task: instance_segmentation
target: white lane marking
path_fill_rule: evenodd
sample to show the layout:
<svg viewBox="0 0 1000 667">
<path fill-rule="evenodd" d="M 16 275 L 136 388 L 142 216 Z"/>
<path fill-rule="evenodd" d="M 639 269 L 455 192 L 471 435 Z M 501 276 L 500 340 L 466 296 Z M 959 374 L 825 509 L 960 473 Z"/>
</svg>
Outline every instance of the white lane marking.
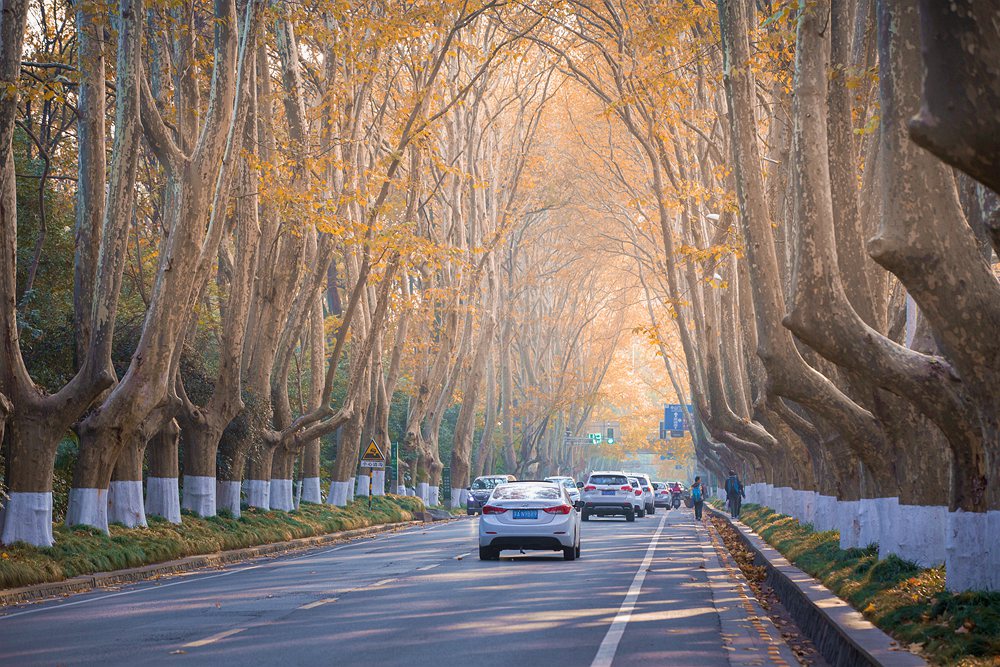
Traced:
<svg viewBox="0 0 1000 667">
<path fill-rule="evenodd" d="M 626 596 L 616 616 L 606 634 L 590 667 L 610 667 L 614 659 L 617 649 L 626 627 L 629 622 L 648 569 L 650 565 L 667 517 L 663 515 L 648 547 L 644 558 L 634 578 Z"/>
<path fill-rule="evenodd" d="M 377 582 L 371 585 L 371 587 L 376 587 L 388 584 L 393 582 L 398 581 L 398 578 L 389 578 Z M 361 586 L 356 590 L 363 590 L 365 587 Z"/>
<path fill-rule="evenodd" d="M 460 560 L 465 557 L 471 555 L 471 552 L 466 552 L 453 557 L 456 560 Z"/>
<path fill-rule="evenodd" d="M 236 628 L 225 631 L 216 634 L 201 640 L 194 641 L 183 645 L 182 648 L 195 648 L 205 646 L 213 643 L 230 636 L 237 634 L 246 630 L 246 628 Z"/>
<path fill-rule="evenodd" d="M 327 598 L 319 600 L 301 606 L 297 609 L 304 610 L 313 609 L 326 604 L 335 602 L 339 599 L 335 597 L 331 598 Z"/>
<path fill-rule="evenodd" d="M 437 567 L 441 564 L 433 564 L 425 566 L 418 568 L 417 567 L 417 571 L 426 571 Z"/>
<path fill-rule="evenodd" d="M 358 541 L 345 544 L 317 552 L 313 552 L 276 561 L 265 562 L 216 574 L 190 578 L 163 584 L 114 593 L 106 595 L 49 606 L 35 608 L 0 616 L 0 621 L 25 615 L 43 612 L 60 610 L 67 607 L 105 600 L 127 595 L 160 590 L 169 587 L 200 582 L 249 571 L 269 565 L 278 565 L 311 557 L 321 556 L 344 549 L 364 545 L 369 545 L 372 541 L 364 538 L 358 538 Z M 411 529 L 403 529 L 376 539 L 390 539 L 405 533 L 410 533 Z M 418 526 L 412 531 L 428 529 Z M 441 526 L 457 525 L 450 522 Z M 187 574 L 199 574 L 195 571 Z"/>
</svg>

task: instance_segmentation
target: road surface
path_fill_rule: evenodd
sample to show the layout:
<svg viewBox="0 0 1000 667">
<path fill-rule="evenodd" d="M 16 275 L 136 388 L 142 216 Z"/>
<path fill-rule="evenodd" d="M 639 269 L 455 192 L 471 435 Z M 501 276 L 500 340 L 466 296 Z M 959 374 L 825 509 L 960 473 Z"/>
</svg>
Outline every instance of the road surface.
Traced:
<svg viewBox="0 0 1000 667">
<path fill-rule="evenodd" d="M 410 529 L 341 545 L 214 570 L 207 570 L 0 611 L 0 665 L 64 665 L 79 664 L 346 665 L 476 667 L 675 665 L 795 665 L 794 660 L 732 573 L 720 563 L 706 527 L 695 523 L 691 510 L 660 512 L 630 524 L 614 517 L 583 523 L 582 559 L 570 563 L 554 552 L 507 553 L 499 563 L 478 561 L 476 519 Z"/>
</svg>

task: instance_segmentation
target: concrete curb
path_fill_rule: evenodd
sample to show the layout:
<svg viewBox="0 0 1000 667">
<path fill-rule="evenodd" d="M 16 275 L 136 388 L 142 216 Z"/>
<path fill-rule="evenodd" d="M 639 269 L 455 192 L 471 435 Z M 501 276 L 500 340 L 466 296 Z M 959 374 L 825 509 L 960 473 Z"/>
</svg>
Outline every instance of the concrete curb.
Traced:
<svg viewBox="0 0 1000 667">
<path fill-rule="evenodd" d="M 846 602 L 833 594 L 818 581 L 794 566 L 777 551 L 744 524 L 734 521 L 725 513 L 706 505 L 713 515 L 723 518 L 737 531 L 745 545 L 755 553 L 755 564 L 767 568 L 767 580 L 801 629 L 815 644 L 826 660 L 837 666 L 851 667 L 857 665 L 892 667 L 915 667 L 928 665 L 922 658 L 896 646 L 892 638 L 877 628 Z"/>
<path fill-rule="evenodd" d="M 142 581 L 161 575 L 188 571 L 209 567 L 217 567 L 271 555 L 275 555 L 349 541 L 425 523 L 419 520 L 385 524 L 274 543 L 209 554 L 190 556 L 176 560 L 109 572 L 83 575 L 57 582 L 46 583 L 11 589 L 0 590 L 0 608 L 22 603 L 39 601 L 48 598 L 83 592 L 114 585 Z"/>
</svg>

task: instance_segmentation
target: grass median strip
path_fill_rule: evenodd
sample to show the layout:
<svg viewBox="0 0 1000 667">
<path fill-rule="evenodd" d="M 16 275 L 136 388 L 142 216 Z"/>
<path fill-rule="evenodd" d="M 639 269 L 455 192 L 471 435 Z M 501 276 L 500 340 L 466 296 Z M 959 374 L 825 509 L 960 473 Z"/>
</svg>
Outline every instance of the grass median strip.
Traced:
<svg viewBox="0 0 1000 667">
<path fill-rule="evenodd" d="M 148 527 L 131 529 L 116 524 L 110 527 L 110 535 L 85 527 L 54 526 L 55 546 L 48 548 L 38 548 L 22 544 L 0 547 L 0 589 L 59 581 L 76 576 L 142 566 L 192 556 L 262 545 L 377 525 L 412 520 L 412 513 L 422 508 L 419 499 L 399 496 L 376 496 L 369 511 L 367 499 L 358 500 L 346 507 L 304 504 L 294 512 L 263 512 L 247 509 L 239 519 L 223 515 L 206 519 L 184 513 L 180 526 L 151 516 Z"/>
<path fill-rule="evenodd" d="M 935 664 L 974 667 L 1000 664 L 1000 593 L 970 592 L 955 594 L 945 591 L 945 572 L 943 567 L 923 568 L 894 556 L 879 560 L 876 547 L 843 550 L 839 548 L 839 534 L 835 531 L 815 532 L 810 525 L 801 526 L 796 519 L 773 512 L 770 508 L 749 504 L 741 511 L 741 521 L 752 529 L 796 566 L 822 582 L 828 589 L 863 613 L 867 619 L 899 642 Z"/>
</svg>

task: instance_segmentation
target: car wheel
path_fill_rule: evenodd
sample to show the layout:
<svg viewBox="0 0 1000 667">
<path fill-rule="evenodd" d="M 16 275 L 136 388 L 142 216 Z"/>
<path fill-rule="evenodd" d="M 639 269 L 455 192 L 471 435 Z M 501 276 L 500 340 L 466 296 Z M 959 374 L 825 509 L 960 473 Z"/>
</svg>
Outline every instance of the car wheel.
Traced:
<svg viewBox="0 0 1000 667">
<path fill-rule="evenodd" d="M 475 516 L 476 512 L 473 510 L 467 510 L 467 515 L 470 516 Z"/>
<path fill-rule="evenodd" d="M 581 548 L 579 543 L 578 543 L 575 549 L 575 554 L 576 558 L 580 558 L 581 556 Z"/>
<path fill-rule="evenodd" d="M 645 517 L 646 511 L 642 508 L 640 508 L 636 510 L 636 517 L 641 518 Z"/>
<path fill-rule="evenodd" d="M 585 510 L 581 510 L 581 520 L 584 521 L 589 521 L 590 517 L 590 513 Z"/>
<path fill-rule="evenodd" d="M 626 521 L 630 522 L 634 522 L 636 517 L 634 511 L 627 511 L 625 515 Z"/>
<path fill-rule="evenodd" d="M 576 547 L 565 547 L 561 550 L 563 551 L 564 560 L 568 561 L 572 561 L 576 559 Z"/>
<path fill-rule="evenodd" d="M 655 514 L 655 505 L 652 505 L 647 507 L 647 513 L 651 515 Z"/>
<path fill-rule="evenodd" d="M 482 545 L 479 549 L 479 558 L 484 561 L 499 560 L 499 550 L 489 547 L 482 547 Z"/>
</svg>

